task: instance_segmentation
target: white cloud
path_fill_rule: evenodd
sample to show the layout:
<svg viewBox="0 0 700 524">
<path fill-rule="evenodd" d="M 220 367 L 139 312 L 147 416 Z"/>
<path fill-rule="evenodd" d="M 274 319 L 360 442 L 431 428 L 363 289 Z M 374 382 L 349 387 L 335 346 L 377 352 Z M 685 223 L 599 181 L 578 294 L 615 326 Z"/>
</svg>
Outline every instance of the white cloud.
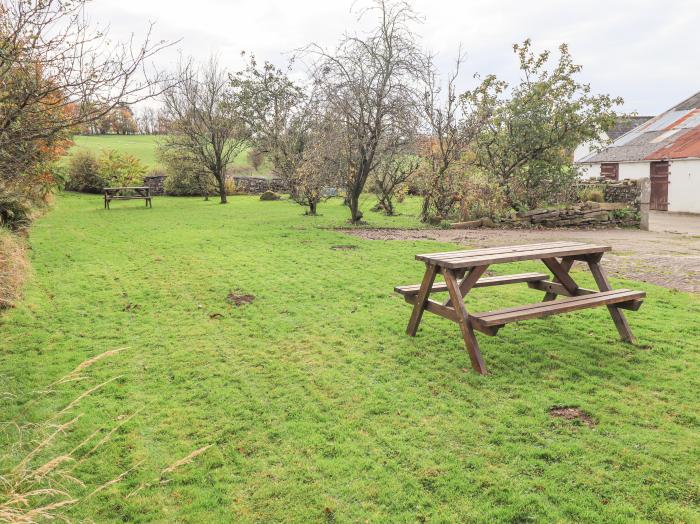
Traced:
<svg viewBox="0 0 700 524">
<path fill-rule="evenodd" d="M 470 85 L 472 73 L 492 73 L 509 80 L 517 79 L 516 62 L 511 50 L 512 44 L 530 36 L 537 49 L 554 49 L 560 42 L 567 42 L 576 61 L 584 66 L 582 78 L 591 83 L 594 90 L 625 98 L 625 110 L 655 115 L 700 89 L 700 59 L 695 28 L 700 24 L 700 11 L 695 0 L 592 0 L 584 2 L 564 2 L 560 0 L 415 0 L 416 9 L 426 18 L 419 28 L 427 48 L 439 54 L 439 63 L 447 71 L 460 42 L 467 55 L 462 82 L 465 87 Z M 184 54 L 202 61 L 215 52 L 226 67 L 235 68 L 241 65 L 240 50 L 252 51 L 260 57 L 281 64 L 285 61 L 285 54 L 314 41 L 331 47 L 344 31 L 352 29 L 358 25 L 349 0 L 204 0 L 190 1 L 146 0 L 99 0 L 89 5 L 92 18 L 109 24 L 115 38 L 141 32 L 149 20 L 155 20 L 158 38 L 183 39 L 179 46 Z M 172 49 L 161 57 L 164 67 L 177 59 L 177 51 Z"/>
</svg>

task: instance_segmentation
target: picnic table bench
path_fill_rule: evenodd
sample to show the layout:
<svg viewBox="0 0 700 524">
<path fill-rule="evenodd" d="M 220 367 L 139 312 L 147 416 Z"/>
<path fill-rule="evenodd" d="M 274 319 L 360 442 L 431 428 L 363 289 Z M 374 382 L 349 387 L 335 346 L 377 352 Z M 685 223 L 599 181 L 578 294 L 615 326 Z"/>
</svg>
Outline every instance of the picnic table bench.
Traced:
<svg viewBox="0 0 700 524">
<path fill-rule="evenodd" d="M 103 189 L 104 195 L 104 205 L 105 209 L 110 209 L 110 202 L 113 200 L 122 200 L 141 199 L 145 200 L 146 206 L 152 208 L 152 199 L 149 186 L 132 186 L 130 187 L 112 187 Z"/>
<path fill-rule="evenodd" d="M 415 336 L 425 310 L 458 323 L 474 369 L 481 374 L 488 373 L 473 330 L 493 336 L 507 323 L 602 306 L 607 307 L 622 340 L 634 343 L 634 337 L 621 309 L 638 311 L 646 292 L 623 289 L 613 290 L 600 263 L 603 254 L 611 250 L 609 246 L 564 241 L 415 255 L 416 259 L 426 264 L 426 270 L 421 284 L 394 287 L 413 307 L 407 330 L 408 335 Z M 473 313 L 467 312 L 464 297 L 474 288 L 495 286 L 525 282 L 530 288 L 546 293 L 542 302 L 484 312 Z M 528 260 L 541 260 L 552 275 L 534 272 L 501 276 L 482 277 L 490 265 Z M 580 287 L 569 273 L 575 261 L 582 261 L 588 265 L 598 288 L 594 290 Z M 437 301 L 429 298 L 431 294 L 448 291 L 449 297 L 446 301 Z M 444 282 L 434 282 L 438 273 L 443 274 Z"/>
</svg>

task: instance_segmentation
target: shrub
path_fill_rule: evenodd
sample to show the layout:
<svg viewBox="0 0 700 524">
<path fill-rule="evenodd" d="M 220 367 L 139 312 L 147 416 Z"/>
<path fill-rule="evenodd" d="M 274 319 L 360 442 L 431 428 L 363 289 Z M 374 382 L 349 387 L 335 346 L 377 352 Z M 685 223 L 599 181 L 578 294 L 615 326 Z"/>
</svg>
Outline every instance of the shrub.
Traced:
<svg viewBox="0 0 700 524">
<path fill-rule="evenodd" d="M 591 188 L 587 188 L 579 192 L 579 199 L 583 202 L 587 201 L 598 202 L 604 202 L 604 194 L 602 190 L 598 189 Z"/>
<path fill-rule="evenodd" d="M 237 191 L 235 181 L 231 178 L 226 178 L 224 182 L 224 184 L 227 196 L 231 196 L 236 194 Z"/>
<path fill-rule="evenodd" d="M 92 152 L 84 150 L 80 150 L 71 156 L 68 168 L 67 180 L 65 186 L 67 190 L 90 193 L 101 193 L 105 186 L 105 182 L 100 176 L 98 159 Z"/>
<path fill-rule="evenodd" d="M 138 185 L 142 185 L 146 169 L 136 157 L 113 150 L 104 150 L 100 156 L 98 163 L 98 173 L 100 177 L 105 183 L 107 187 L 118 187 Z"/>
<path fill-rule="evenodd" d="M 508 213 L 509 209 L 503 189 L 499 184 L 480 173 L 473 173 L 466 176 L 463 182 L 461 194 L 460 209 L 460 217 L 463 221 L 486 217 L 493 218 L 498 218 Z"/>
<path fill-rule="evenodd" d="M 164 188 L 165 194 L 175 196 L 206 196 L 218 194 L 218 188 L 214 177 L 208 172 L 198 167 L 197 163 L 186 157 L 173 152 L 161 153 L 160 160 L 164 164 L 167 175 L 164 181 Z"/>
<path fill-rule="evenodd" d="M 29 200 L 20 192 L 0 188 L 0 225 L 15 231 L 30 226 L 32 208 Z"/>
</svg>

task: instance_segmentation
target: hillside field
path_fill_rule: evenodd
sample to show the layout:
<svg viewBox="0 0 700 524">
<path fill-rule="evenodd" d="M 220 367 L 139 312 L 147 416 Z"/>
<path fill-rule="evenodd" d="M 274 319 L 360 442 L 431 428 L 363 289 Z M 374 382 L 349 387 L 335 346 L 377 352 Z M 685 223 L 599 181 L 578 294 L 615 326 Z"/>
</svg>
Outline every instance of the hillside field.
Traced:
<svg viewBox="0 0 700 524">
<path fill-rule="evenodd" d="M 157 143 L 162 137 L 151 135 L 77 135 L 73 137 L 74 145 L 69 151 L 69 155 L 78 150 L 82 149 L 91 151 L 97 154 L 106 149 L 114 149 L 132 155 L 141 161 L 149 170 L 160 167 L 157 155 Z M 264 164 L 257 173 L 250 168 L 247 158 L 247 151 L 244 151 L 236 158 L 231 167 L 234 169 L 243 170 L 245 174 L 265 175 L 269 170 Z"/>
</svg>

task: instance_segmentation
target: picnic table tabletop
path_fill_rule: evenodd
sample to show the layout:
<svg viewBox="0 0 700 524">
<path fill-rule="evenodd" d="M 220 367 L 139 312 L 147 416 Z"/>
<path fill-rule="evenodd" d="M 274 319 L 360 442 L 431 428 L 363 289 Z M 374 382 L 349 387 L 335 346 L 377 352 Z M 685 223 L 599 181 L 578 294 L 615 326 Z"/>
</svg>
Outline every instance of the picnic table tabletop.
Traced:
<svg viewBox="0 0 700 524">
<path fill-rule="evenodd" d="M 433 253 L 416 255 L 415 259 L 446 268 L 457 269 L 501 263 L 559 257 L 600 253 L 611 251 L 610 246 L 567 241 L 534 244 L 495 247 L 490 248 Z"/>
</svg>

